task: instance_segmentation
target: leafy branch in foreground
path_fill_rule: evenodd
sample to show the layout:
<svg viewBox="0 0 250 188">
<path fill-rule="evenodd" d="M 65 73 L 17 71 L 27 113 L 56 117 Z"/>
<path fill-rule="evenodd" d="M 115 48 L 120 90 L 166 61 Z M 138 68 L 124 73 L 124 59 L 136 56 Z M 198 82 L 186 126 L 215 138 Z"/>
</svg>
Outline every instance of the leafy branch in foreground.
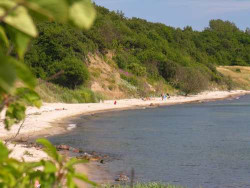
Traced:
<svg viewBox="0 0 250 188">
<path fill-rule="evenodd" d="M 35 93 L 36 80 L 30 71 L 23 62 L 25 53 L 28 47 L 30 40 L 38 35 L 37 29 L 34 23 L 34 20 L 44 20 L 55 21 L 63 23 L 68 23 L 80 28 L 88 29 L 92 24 L 96 14 L 90 0 L 41 0 L 37 1 L 33 0 L 0 0 L 0 112 L 5 108 L 7 108 L 5 123 L 6 128 L 9 129 L 14 123 L 18 123 L 24 119 L 26 107 L 28 105 L 39 107 L 41 106 L 41 101 L 39 95 Z"/>
<path fill-rule="evenodd" d="M 55 188 L 56 187 L 64 187 L 66 186 L 72 188 L 77 187 L 73 179 L 79 179 L 84 181 L 96 187 L 96 184 L 88 179 L 87 177 L 81 174 L 75 172 L 74 165 L 81 163 L 86 163 L 87 161 L 83 160 L 79 160 L 75 158 L 68 160 L 59 154 L 57 153 L 56 149 L 50 142 L 45 139 L 38 139 L 37 143 L 44 145 L 44 150 L 48 155 L 52 159 L 48 160 L 42 160 L 38 162 L 21 162 L 9 157 L 10 153 L 5 145 L 0 141 L 0 187 L 7 188 L 34 188 L 35 183 L 38 182 L 40 183 L 41 187 Z"/>
<path fill-rule="evenodd" d="M 38 35 L 37 29 L 33 20 L 45 20 L 71 24 L 82 29 L 88 29 L 92 24 L 96 14 L 90 0 L 0 0 L 0 112 L 6 109 L 4 121 L 5 127 L 8 131 L 13 124 L 20 123 L 25 117 L 26 106 L 33 106 L 40 107 L 42 103 L 39 95 L 35 92 L 36 80 L 30 71 L 24 63 L 24 56 L 29 44 L 30 40 Z M 38 162 L 21 162 L 9 157 L 10 152 L 4 144 L 0 141 L 0 187 L 8 188 L 12 188 L 34 187 L 36 182 L 39 181 L 42 187 L 75 187 L 74 178 L 80 179 L 90 184 L 95 185 L 93 182 L 89 181 L 86 176 L 75 173 L 74 164 L 85 162 L 73 158 L 67 161 L 65 158 L 58 154 L 55 147 L 48 141 L 40 138 L 37 142 L 45 146 L 45 152 L 52 158 L 49 160 L 42 160 Z"/>
</svg>

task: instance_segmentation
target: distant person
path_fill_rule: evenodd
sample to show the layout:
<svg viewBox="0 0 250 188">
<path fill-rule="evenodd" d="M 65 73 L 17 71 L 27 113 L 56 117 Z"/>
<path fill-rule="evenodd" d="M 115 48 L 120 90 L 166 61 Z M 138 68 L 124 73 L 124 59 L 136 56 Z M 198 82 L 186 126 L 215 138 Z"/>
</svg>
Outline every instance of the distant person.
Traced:
<svg viewBox="0 0 250 188">
<path fill-rule="evenodd" d="M 114 101 L 114 105 L 118 104 L 117 103 L 117 101 Z"/>
<path fill-rule="evenodd" d="M 164 99 L 164 94 L 162 92 L 161 97 L 163 101 Z"/>
<path fill-rule="evenodd" d="M 167 95 L 165 93 L 164 95 L 164 100 L 168 99 L 167 98 Z"/>
<path fill-rule="evenodd" d="M 171 94 L 167 93 L 167 98 L 170 99 L 170 95 Z"/>
</svg>

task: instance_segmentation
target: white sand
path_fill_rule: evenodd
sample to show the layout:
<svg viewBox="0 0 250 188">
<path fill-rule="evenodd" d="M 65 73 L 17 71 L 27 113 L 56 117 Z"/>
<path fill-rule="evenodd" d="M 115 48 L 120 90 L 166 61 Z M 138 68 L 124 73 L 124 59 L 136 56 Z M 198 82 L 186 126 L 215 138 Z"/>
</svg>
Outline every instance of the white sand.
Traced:
<svg viewBox="0 0 250 188">
<path fill-rule="evenodd" d="M 214 100 L 221 99 L 229 97 L 238 96 L 246 94 L 250 94 L 250 91 L 237 90 L 229 92 L 227 91 L 216 91 L 204 92 L 200 94 L 193 96 L 183 97 L 185 96 L 173 96 L 169 99 L 165 101 L 162 101 L 161 98 L 155 98 L 148 101 L 144 101 L 140 99 L 131 99 L 117 100 L 117 104 L 114 106 L 114 100 L 105 101 L 101 103 L 74 104 L 54 103 L 44 103 L 42 107 L 38 109 L 32 107 L 28 108 L 27 113 L 27 117 L 23 125 L 23 127 L 20 133 L 29 136 L 33 136 L 38 134 L 42 131 L 46 129 L 48 130 L 48 133 L 54 134 L 52 127 L 52 122 L 58 122 L 60 119 L 67 118 L 77 115 L 89 113 L 94 113 L 99 111 L 103 111 L 120 109 L 133 108 L 143 106 L 148 106 L 153 103 L 155 105 L 173 105 L 175 104 L 192 102 L 208 100 Z M 18 145 L 14 148 L 12 144 L 13 153 L 12 156 L 19 159 L 23 156 L 25 160 L 31 161 L 32 159 L 37 160 L 46 156 L 43 152 L 38 150 L 35 148 L 30 148 L 28 149 L 23 146 Z M 0 118 L 0 138 L 4 139 L 12 137 L 15 135 L 20 125 L 14 125 L 11 129 L 11 131 L 5 131 L 3 123 L 4 112 L 2 112 Z M 76 126 L 71 124 L 68 128 L 68 130 L 72 129 Z M 32 155 L 23 155 L 26 150 Z"/>
</svg>

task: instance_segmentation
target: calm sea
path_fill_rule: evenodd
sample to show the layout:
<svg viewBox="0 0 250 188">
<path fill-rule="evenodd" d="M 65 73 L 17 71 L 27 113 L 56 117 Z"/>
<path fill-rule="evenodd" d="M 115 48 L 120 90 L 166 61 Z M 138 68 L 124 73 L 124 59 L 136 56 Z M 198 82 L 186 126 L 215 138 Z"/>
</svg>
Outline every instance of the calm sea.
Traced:
<svg viewBox="0 0 250 188">
<path fill-rule="evenodd" d="M 154 181 L 186 186 L 192 188 L 197 188 L 201 186 L 204 188 L 244 187 L 242 188 L 250 187 L 250 96 L 248 95 L 236 100 L 230 100 L 211 102 L 199 104 L 188 104 L 150 109 L 113 112 L 102 114 L 98 114 L 93 117 L 88 116 L 84 116 L 71 120 L 77 124 L 77 128 L 66 134 L 49 138 L 55 144 L 63 143 L 89 151 L 94 151 L 108 154 L 114 157 L 114 161 L 108 162 L 109 171 L 114 174 L 123 171 L 130 172 L 131 168 L 134 168 L 137 181 L 148 182 Z"/>
</svg>

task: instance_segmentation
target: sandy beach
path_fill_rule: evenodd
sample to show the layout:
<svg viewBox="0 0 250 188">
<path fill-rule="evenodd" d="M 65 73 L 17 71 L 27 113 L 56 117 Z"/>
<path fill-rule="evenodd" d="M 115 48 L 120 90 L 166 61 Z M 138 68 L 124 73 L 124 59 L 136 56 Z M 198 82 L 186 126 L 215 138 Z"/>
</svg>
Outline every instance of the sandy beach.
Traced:
<svg viewBox="0 0 250 188">
<path fill-rule="evenodd" d="M 102 112 L 114 110 L 121 110 L 138 108 L 147 107 L 156 107 L 162 105 L 173 105 L 185 103 L 199 102 L 215 100 L 221 100 L 221 99 L 238 97 L 246 94 L 250 94 L 250 91 L 238 90 L 233 91 L 212 91 L 200 93 L 201 94 L 186 97 L 184 96 L 171 96 L 171 98 L 164 101 L 160 98 L 151 98 L 150 100 L 134 99 L 129 99 L 117 100 L 115 105 L 113 100 L 103 101 L 99 103 L 74 104 L 54 103 L 44 103 L 42 107 L 39 109 L 31 107 L 27 108 L 27 117 L 23 124 L 23 128 L 21 129 L 20 133 L 17 138 L 20 139 L 27 139 L 36 136 L 46 136 L 63 133 L 75 127 L 72 125 L 68 125 L 62 119 L 68 118 L 79 115 L 88 114 L 93 114 L 98 112 Z M 29 161 L 35 161 L 47 157 L 44 152 L 36 148 L 28 148 L 23 145 L 17 145 L 9 144 L 8 147 L 13 151 L 11 156 L 15 158 L 20 159 L 24 158 L 24 160 Z M 13 138 L 17 132 L 20 125 L 14 125 L 11 129 L 11 131 L 5 131 L 3 123 L 4 112 L 2 112 L 0 122 L 0 139 L 4 140 Z M 83 172 L 88 173 L 86 168 Z M 25 155 L 25 153 L 30 153 L 30 155 Z"/>
</svg>

